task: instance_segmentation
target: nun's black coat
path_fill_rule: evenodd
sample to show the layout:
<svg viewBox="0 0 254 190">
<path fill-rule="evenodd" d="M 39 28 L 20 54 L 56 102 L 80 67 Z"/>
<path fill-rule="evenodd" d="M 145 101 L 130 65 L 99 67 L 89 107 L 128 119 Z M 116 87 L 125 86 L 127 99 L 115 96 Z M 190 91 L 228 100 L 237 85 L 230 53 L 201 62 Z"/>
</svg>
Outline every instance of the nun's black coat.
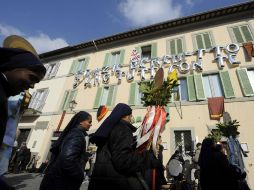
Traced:
<svg viewBox="0 0 254 190">
<path fill-rule="evenodd" d="M 7 82 L 3 75 L 0 72 L 0 145 L 1 145 L 3 137 L 4 137 L 6 125 L 8 117 L 7 104 L 7 94 L 6 94 L 8 87 Z"/>
<path fill-rule="evenodd" d="M 150 153 L 146 152 L 142 153 L 137 153 L 132 145 L 134 144 L 133 134 L 132 134 L 135 129 L 136 128 L 129 123 L 121 119 L 115 126 L 111 132 L 108 139 L 106 144 L 102 147 L 100 147 L 97 151 L 96 161 L 92 175 L 89 185 L 89 190 L 99 190 L 103 189 L 118 190 L 136 190 L 143 189 L 142 185 L 136 180 L 130 180 L 130 177 L 136 177 L 136 173 L 143 170 L 144 166 L 150 165 L 149 163 L 151 158 Z"/>
<path fill-rule="evenodd" d="M 74 128 L 70 130 L 66 136 L 61 144 L 60 150 L 56 158 L 51 158 L 52 164 L 50 164 L 42 181 L 40 188 L 40 190 L 79 190 L 83 180 L 84 176 L 84 161 L 87 160 L 86 155 L 85 148 L 86 146 L 85 137 L 87 134 L 83 128 L 79 126 Z"/>
</svg>

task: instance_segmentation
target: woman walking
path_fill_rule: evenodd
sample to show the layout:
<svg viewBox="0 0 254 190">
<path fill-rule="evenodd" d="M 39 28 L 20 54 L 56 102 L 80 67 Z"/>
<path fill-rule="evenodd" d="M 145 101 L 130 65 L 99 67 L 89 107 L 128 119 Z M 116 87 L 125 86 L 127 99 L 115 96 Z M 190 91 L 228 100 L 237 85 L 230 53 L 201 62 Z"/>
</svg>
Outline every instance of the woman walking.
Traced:
<svg viewBox="0 0 254 190">
<path fill-rule="evenodd" d="M 50 162 L 40 186 L 40 190 L 79 190 L 83 180 L 84 176 L 84 161 L 88 158 L 86 158 L 86 145 L 85 136 L 87 136 L 86 130 L 87 132 L 92 124 L 92 118 L 90 114 L 86 112 L 82 111 L 74 116 L 68 124 L 59 138 L 56 142 L 51 148 L 52 156 Z"/>
</svg>

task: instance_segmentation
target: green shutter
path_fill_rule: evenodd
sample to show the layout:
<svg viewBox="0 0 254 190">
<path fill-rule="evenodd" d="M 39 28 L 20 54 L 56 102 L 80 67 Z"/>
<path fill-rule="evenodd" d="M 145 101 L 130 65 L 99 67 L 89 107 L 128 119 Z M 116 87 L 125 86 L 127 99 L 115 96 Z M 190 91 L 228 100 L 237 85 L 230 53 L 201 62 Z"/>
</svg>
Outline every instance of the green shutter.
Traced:
<svg viewBox="0 0 254 190">
<path fill-rule="evenodd" d="M 106 53 L 103 66 L 104 67 L 109 65 L 109 58 L 111 54 L 112 53 Z"/>
<path fill-rule="evenodd" d="M 65 106 L 69 93 L 69 91 L 65 91 L 62 102 L 60 108 L 60 110 L 64 110 Z"/>
<path fill-rule="evenodd" d="M 253 41 L 252 35 L 251 34 L 248 28 L 248 26 L 241 26 L 241 29 L 243 34 L 245 38 L 245 41 L 248 42 Z"/>
<path fill-rule="evenodd" d="M 189 75 L 188 77 L 187 75 L 187 85 L 188 95 L 189 101 L 196 101 L 196 94 L 194 81 L 194 77 L 193 75 Z"/>
<path fill-rule="evenodd" d="M 87 68 L 90 58 L 88 57 L 87 58 L 86 56 L 85 61 L 83 64 L 82 69 L 83 73 Z"/>
<path fill-rule="evenodd" d="M 136 85 L 138 84 L 134 82 L 130 84 L 130 88 L 129 99 L 128 104 L 131 105 L 135 105 L 136 103 L 136 88 L 137 90 Z"/>
<path fill-rule="evenodd" d="M 197 49 L 204 49 L 204 47 L 202 39 L 202 35 L 196 35 Z"/>
<path fill-rule="evenodd" d="M 102 92 L 103 92 L 103 88 L 101 87 L 100 86 L 97 90 L 96 97 L 95 99 L 93 108 L 99 108 L 101 100 Z"/>
<path fill-rule="evenodd" d="M 183 53 L 182 41 L 183 40 L 179 38 L 178 40 L 177 38 L 177 54 Z"/>
<path fill-rule="evenodd" d="M 237 43 L 241 43 L 244 42 L 244 41 L 240 32 L 240 29 L 237 27 L 233 27 L 235 28 L 232 28 L 234 35 L 236 39 Z"/>
<path fill-rule="evenodd" d="M 205 44 L 205 48 L 207 49 L 212 47 L 211 41 L 210 37 L 208 33 L 204 33 L 203 35 Z"/>
<path fill-rule="evenodd" d="M 202 74 L 195 74 L 194 76 L 195 88 L 198 101 L 199 100 L 205 100 L 206 98 L 204 91 L 202 76 Z"/>
<path fill-rule="evenodd" d="M 135 48 L 140 55 L 142 54 L 142 50 L 140 45 L 139 47 L 135 47 Z"/>
<path fill-rule="evenodd" d="M 122 65 L 124 64 L 124 62 L 125 50 L 124 49 L 120 51 L 120 60 L 119 64 Z"/>
<path fill-rule="evenodd" d="M 251 84 L 248 77 L 247 70 L 248 69 L 244 68 L 242 69 L 237 69 L 237 74 L 241 85 L 242 91 L 245 97 L 246 96 L 253 96 L 254 94 Z"/>
<path fill-rule="evenodd" d="M 117 86 L 110 86 L 109 89 L 107 101 L 106 105 L 110 107 L 113 106 L 115 99 L 116 95 L 115 91 L 116 91 Z"/>
<path fill-rule="evenodd" d="M 157 56 L 157 43 L 153 43 L 152 45 L 151 43 L 151 58 L 156 58 Z"/>
<path fill-rule="evenodd" d="M 220 71 L 219 73 L 222 84 L 223 89 L 225 97 L 226 98 L 231 98 L 235 97 L 235 96 L 232 84 L 230 78 L 229 72 L 227 71 Z"/>
<path fill-rule="evenodd" d="M 70 69 L 69 73 L 74 74 L 76 73 L 76 69 L 79 62 L 78 63 L 78 59 L 75 59 L 75 61 L 74 59 Z"/>
<path fill-rule="evenodd" d="M 170 51 L 171 55 L 175 55 L 176 54 L 175 47 L 175 40 L 171 40 L 170 43 Z"/>
</svg>

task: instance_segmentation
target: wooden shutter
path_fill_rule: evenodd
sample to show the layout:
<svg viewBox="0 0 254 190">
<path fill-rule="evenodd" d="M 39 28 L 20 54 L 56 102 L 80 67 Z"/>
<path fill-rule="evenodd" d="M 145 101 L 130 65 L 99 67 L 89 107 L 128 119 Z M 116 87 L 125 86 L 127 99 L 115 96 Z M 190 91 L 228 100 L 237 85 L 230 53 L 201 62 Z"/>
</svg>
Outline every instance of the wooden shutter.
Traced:
<svg viewBox="0 0 254 190">
<path fill-rule="evenodd" d="M 219 74 L 221 81 L 225 97 L 226 98 L 231 98 L 235 97 L 235 96 L 232 84 L 230 79 L 229 72 L 227 71 L 220 71 Z"/>
<path fill-rule="evenodd" d="M 205 48 L 207 49 L 212 47 L 211 40 L 209 34 L 210 33 L 204 33 L 203 36 L 205 44 Z"/>
<path fill-rule="evenodd" d="M 202 76 L 202 74 L 195 74 L 194 76 L 195 88 L 196 92 L 197 100 L 205 100 L 206 98 L 204 91 Z"/>
<path fill-rule="evenodd" d="M 103 88 L 101 87 L 100 86 L 97 90 L 96 97 L 95 99 L 93 108 L 99 108 L 101 100 L 102 92 L 103 92 Z"/>
<path fill-rule="evenodd" d="M 157 43 L 153 43 L 152 45 L 151 43 L 151 58 L 156 58 L 157 56 Z"/>
<path fill-rule="evenodd" d="M 202 35 L 200 34 L 198 35 L 196 35 L 196 37 L 197 49 L 204 49 L 204 45 L 202 39 Z"/>
<path fill-rule="evenodd" d="M 60 63 L 56 63 L 54 67 L 52 72 L 51 73 L 49 77 L 50 77 L 50 78 L 55 76 L 57 72 L 60 65 Z"/>
<path fill-rule="evenodd" d="M 235 38 L 237 42 L 237 43 L 241 43 L 245 41 L 244 40 L 242 37 L 239 27 L 236 27 L 232 28 L 232 30 L 234 34 Z"/>
<path fill-rule="evenodd" d="M 176 42 L 177 44 L 177 54 L 183 53 L 182 39 L 180 38 L 179 39 L 178 38 Z"/>
<path fill-rule="evenodd" d="M 41 98 L 40 103 L 38 107 L 38 109 L 40 112 L 43 108 L 45 104 L 45 102 L 49 92 L 49 89 L 45 89 L 43 92 L 43 94 Z"/>
<path fill-rule="evenodd" d="M 119 64 L 122 65 L 124 64 L 124 62 L 125 50 L 124 49 L 120 51 L 120 59 Z"/>
<path fill-rule="evenodd" d="M 135 105 L 136 103 L 136 92 L 137 94 L 136 90 L 137 88 L 136 87 L 137 83 L 134 82 L 130 84 L 130 88 L 129 99 L 128 104 L 131 105 Z"/>
<path fill-rule="evenodd" d="M 243 34 L 245 38 L 245 41 L 248 42 L 253 41 L 253 39 L 249 29 L 248 26 L 241 26 L 241 29 Z"/>
<path fill-rule="evenodd" d="M 109 60 L 111 53 L 106 53 L 103 66 L 104 67 L 109 65 Z"/>
<path fill-rule="evenodd" d="M 176 54 L 175 45 L 175 40 L 171 40 L 170 43 L 170 53 L 171 55 L 175 55 Z"/>
<path fill-rule="evenodd" d="M 75 61 L 74 59 L 69 72 L 71 74 L 75 74 L 76 73 L 76 69 L 78 64 L 78 60 L 76 58 Z"/>
<path fill-rule="evenodd" d="M 69 91 L 65 91 L 62 102 L 60 106 L 60 110 L 64 110 L 65 106 L 69 93 Z"/>
<path fill-rule="evenodd" d="M 90 58 L 88 57 L 86 57 L 82 67 L 82 71 L 84 72 L 87 68 Z"/>
<path fill-rule="evenodd" d="M 251 84 L 248 77 L 247 70 L 248 69 L 244 68 L 242 69 L 238 69 L 236 70 L 237 72 L 238 77 L 240 82 L 241 88 L 244 96 L 253 96 L 254 94 Z"/>
<path fill-rule="evenodd" d="M 187 85 L 188 95 L 189 101 L 196 101 L 196 94 L 194 81 L 194 77 L 193 75 L 189 75 L 188 77 L 187 75 Z"/>
<path fill-rule="evenodd" d="M 135 47 L 135 48 L 140 55 L 142 54 L 142 50 L 140 45 L 139 47 Z"/>
<path fill-rule="evenodd" d="M 117 87 L 118 86 L 110 86 L 109 89 L 107 101 L 106 105 L 109 106 L 109 107 L 114 106 L 116 97 Z"/>
</svg>

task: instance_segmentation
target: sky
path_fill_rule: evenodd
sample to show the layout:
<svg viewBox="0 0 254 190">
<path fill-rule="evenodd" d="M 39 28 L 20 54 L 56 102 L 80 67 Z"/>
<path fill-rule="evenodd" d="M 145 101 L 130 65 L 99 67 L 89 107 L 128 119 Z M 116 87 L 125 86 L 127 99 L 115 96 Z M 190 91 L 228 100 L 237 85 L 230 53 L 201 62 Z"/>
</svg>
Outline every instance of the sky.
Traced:
<svg viewBox="0 0 254 190">
<path fill-rule="evenodd" d="M 72 0 L 45 0 L 41 1 L 31 0 L 10 0 L 1 2 L 0 13 L 0 46 L 2 46 L 3 40 L 10 35 L 19 35 L 25 38 L 34 46 L 38 53 L 42 53 L 68 46 L 71 46 L 105 37 L 119 33 L 128 31 L 153 24 L 186 16 L 236 4 L 246 2 L 247 0 L 169 0 Z"/>
</svg>

